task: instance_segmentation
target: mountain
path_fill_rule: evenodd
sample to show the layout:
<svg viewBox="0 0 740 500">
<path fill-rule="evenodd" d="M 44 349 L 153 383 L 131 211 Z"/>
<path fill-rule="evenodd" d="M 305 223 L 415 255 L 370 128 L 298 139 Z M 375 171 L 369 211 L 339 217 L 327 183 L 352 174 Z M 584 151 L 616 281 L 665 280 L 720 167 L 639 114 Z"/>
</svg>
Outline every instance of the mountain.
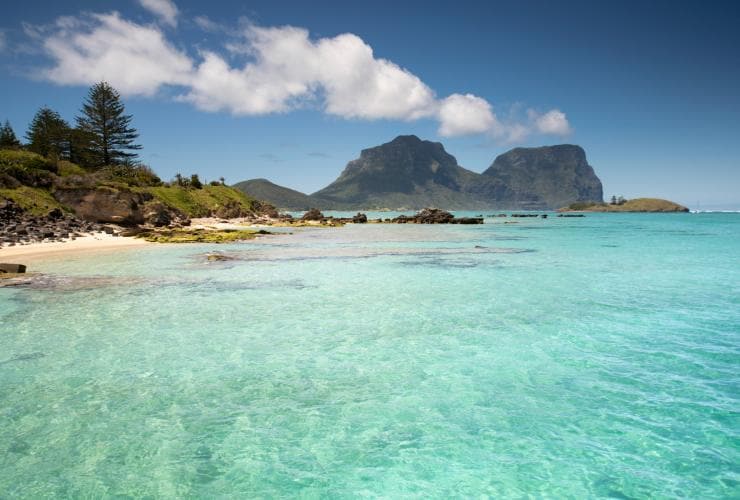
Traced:
<svg viewBox="0 0 740 500">
<path fill-rule="evenodd" d="M 577 145 L 556 145 L 533 148 L 516 148 L 497 157 L 493 163 L 482 175 L 507 187 L 510 192 L 506 201 L 514 202 L 523 207 L 542 208 L 560 208 L 576 201 L 603 201 L 602 185 L 593 168 L 588 164 L 584 150 Z M 496 195 L 492 193 L 490 199 L 496 199 Z"/>
<path fill-rule="evenodd" d="M 237 183 L 233 187 L 254 198 L 266 201 L 281 209 L 296 210 L 307 210 L 318 205 L 324 209 L 328 208 L 324 204 L 301 192 L 275 184 L 265 179 L 260 178 Z"/>
<path fill-rule="evenodd" d="M 396 137 L 393 141 L 362 151 L 359 158 L 349 162 L 338 178 L 328 186 L 310 195 L 279 186 L 263 179 L 241 182 L 234 186 L 251 196 L 267 201 L 281 208 L 301 210 L 309 206 L 325 209 L 404 209 L 409 210 L 432 206 L 452 210 L 472 209 L 555 209 L 579 201 L 603 201 L 601 183 L 586 159 L 584 149 L 573 145 L 563 145 L 534 148 L 517 148 L 499 156 L 482 175 L 459 166 L 454 156 L 447 153 L 441 143 L 422 140 L 414 135 Z"/>
<path fill-rule="evenodd" d="M 312 195 L 313 197 L 359 208 L 391 208 L 418 209 L 429 206 L 442 207 L 446 209 L 474 209 L 487 207 L 486 201 L 474 199 L 467 192 L 465 188 L 481 176 L 459 166 L 455 157 L 446 152 L 441 143 L 420 140 L 417 136 L 400 136 L 388 143 L 362 151 L 359 158 L 349 162 L 337 180 Z"/>
</svg>

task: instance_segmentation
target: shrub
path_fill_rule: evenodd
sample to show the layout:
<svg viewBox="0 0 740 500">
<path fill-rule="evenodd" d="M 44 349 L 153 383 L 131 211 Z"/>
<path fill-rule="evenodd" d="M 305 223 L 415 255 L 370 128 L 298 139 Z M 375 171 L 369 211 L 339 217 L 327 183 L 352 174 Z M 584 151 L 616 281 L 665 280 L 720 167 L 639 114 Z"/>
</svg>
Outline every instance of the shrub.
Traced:
<svg viewBox="0 0 740 500">
<path fill-rule="evenodd" d="M 116 183 L 122 183 L 131 186 L 146 187 L 159 186 L 163 185 L 161 179 L 155 174 L 151 168 L 145 165 L 137 165 L 112 165 L 104 167 L 100 170 L 100 176 L 101 180 Z"/>
</svg>

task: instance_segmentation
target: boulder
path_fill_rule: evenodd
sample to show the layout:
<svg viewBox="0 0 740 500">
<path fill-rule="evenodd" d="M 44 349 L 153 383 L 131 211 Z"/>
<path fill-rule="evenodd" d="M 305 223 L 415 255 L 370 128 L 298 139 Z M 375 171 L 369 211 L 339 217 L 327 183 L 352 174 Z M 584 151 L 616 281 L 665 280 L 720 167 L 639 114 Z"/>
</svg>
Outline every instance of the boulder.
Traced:
<svg viewBox="0 0 740 500">
<path fill-rule="evenodd" d="M 0 273 L 21 274 L 26 272 L 26 266 L 21 264 L 4 263 L 0 263 Z"/>
<path fill-rule="evenodd" d="M 152 196 L 147 193 L 139 193 L 121 189 L 122 190 L 106 187 L 99 187 L 94 189 L 81 188 L 75 189 L 57 189 L 53 194 L 56 200 L 72 209 L 79 218 L 88 221 L 102 223 L 113 223 L 128 226 L 144 223 L 144 215 L 142 207 L 146 202 L 151 200 Z"/>
<path fill-rule="evenodd" d="M 50 220 L 58 220 L 63 218 L 64 214 L 61 209 L 57 208 L 55 208 L 48 212 L 47 217 Z"/>
<path fill-rule="evenodd" d="M 312 208 L 302 215 L 302 220 L 307 221 L 319 221 L 325 218 L 324 214 L 319 210 L 315 208 Z"/>
<path fill-rule="evenodd" d="M 354 216 L 352 218 L 352 222 L 355 223 L 367 223 L 368 219 L 366 214 L 360 213 L 359 212 Z"/>
<path fill-rule="evenodd" d="M 170 225 L 177 214 L 173 210 L 162 203 L 157 201 L 152 201 L 145 204 L 143 211 L 144 211 L 144 222 L 155 227 L 162 227 Z"/>
</svg>

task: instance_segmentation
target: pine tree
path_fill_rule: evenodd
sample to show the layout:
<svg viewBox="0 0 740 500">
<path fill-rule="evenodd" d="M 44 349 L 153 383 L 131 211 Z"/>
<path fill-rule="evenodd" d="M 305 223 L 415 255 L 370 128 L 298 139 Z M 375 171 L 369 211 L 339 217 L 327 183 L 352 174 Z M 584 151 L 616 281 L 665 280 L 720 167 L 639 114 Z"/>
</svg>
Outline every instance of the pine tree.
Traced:
<svg viewBox="0 0 740 500">
<path fill-rule="evenodd" d="M 29 142 L 28 149 L 33 152 L 46 156 L 68 159 L 70 155 L 70 129 L 68 123 L 55 111 L 47 107 L 42 107 L 36 114 L 33 119 L 26 134 L 26 138 Z"/>
<path fill-rule="evenodd" d="M 92 133 L 76 127 L 69 130 L 69 161 L 75 163 L 84 168 L 94 168 L 96 165 L 96 158 L 91 149 L 91 146 L 94 142 L 96 136 Z"/>
<path fill-rule="evenodd" d="M 129 125 L 133 116 L 126 114 L 118 92 L 106 82 L 101 82 L 91 87 L 82 109 L 83 116 L 77 117 L 77 125 L 79 129 L 90 134 L 92 140 L 88 149 L 93 163 L 95 167 L 118 164 L 135 160 L 138 155 L 130 151 L 142 149 L 134 142 L 138 135 L 137 131 Z"/>
<path fill-rule="evenodd" d="M 15 149 L 20 147 L 21 145 L 20 141 L 17 138 L 9 122 L 6 120 L 4 124 L 0 129 L 0 149 Z"/>
</svg>

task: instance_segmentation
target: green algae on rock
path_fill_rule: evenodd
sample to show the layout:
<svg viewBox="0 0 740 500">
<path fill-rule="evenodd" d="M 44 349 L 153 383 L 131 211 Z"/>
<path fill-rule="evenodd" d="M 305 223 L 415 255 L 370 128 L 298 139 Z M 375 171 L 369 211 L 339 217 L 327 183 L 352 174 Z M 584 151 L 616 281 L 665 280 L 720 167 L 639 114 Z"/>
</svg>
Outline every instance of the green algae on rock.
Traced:
<svg viewBox="0 0 740 500">
<path fill-rule="evenodd" d="M 180 228 L 143 232 L 136 236 L 145 239 L 146 241 L 160 243 L 229 243 L 253 239 L 260 235 L 273 234 L 264 230 L 248 230 L 226 229 L 215 230 L 203 229 Z"/>
</svg>

